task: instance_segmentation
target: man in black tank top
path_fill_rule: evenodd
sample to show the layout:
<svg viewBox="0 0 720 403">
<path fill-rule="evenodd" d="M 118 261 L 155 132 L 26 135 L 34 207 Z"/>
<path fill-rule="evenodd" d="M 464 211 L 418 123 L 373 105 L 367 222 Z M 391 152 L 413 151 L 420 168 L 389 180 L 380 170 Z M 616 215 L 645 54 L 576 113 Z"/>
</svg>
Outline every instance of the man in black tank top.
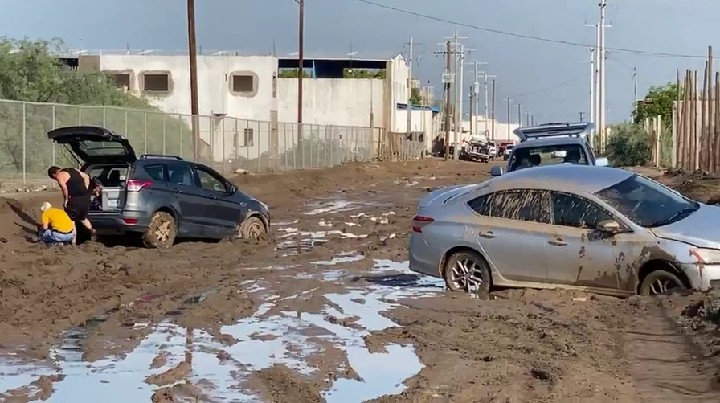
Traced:
<svg viewBox="0 0 720 403">
<path fill-rule="evenodd" d="M 53 166 L 48 169 L 48 176 L 58 183 L 63 194 L 65 210 L 70 217 L 75 222 L 81 222 L 86 229 L 90 232 L 94 240 L 95 232 L 88 218 L 88 214 L 91 202 L 90 179 L 88 175 L 74 168 L 67 168 L 63 169 Z"/>
</svg>

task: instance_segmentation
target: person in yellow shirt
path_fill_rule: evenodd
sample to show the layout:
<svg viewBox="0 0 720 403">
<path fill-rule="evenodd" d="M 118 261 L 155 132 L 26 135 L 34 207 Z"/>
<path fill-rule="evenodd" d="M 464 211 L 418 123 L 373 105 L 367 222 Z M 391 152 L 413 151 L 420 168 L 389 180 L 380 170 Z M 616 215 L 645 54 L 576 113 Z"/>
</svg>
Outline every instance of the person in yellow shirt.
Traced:
<svg viewBox="0 0 720 403">
<path fill-rule="evenodd" d="M 39 231 L 39 237 L 42 242 L 49 245 L 75 243 L 75 237 L 76 231 L 75 224 L 70 218 L 66 212 L 62 209 L 52 207 L 49 202 L 44 202 L 41 207 L 42 216 L 41 219 L 41 227 Z"/>
</svg>

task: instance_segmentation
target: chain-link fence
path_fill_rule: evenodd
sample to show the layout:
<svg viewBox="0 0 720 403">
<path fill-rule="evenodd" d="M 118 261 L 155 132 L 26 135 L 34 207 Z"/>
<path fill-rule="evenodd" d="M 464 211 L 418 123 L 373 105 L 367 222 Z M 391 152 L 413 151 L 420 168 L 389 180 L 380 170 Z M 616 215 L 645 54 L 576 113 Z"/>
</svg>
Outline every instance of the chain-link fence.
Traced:
<svg viewBox="0 0 720 403">
<path fill-rule="evenodd" d="M 22 180 L 23 184 L 29 180 L 45 178 L 47 168 L 52 165 L 63 166 L 76 166 L 77 162 L 65 148 L 48 140 L 46 132 L 59 127 L 84 125 L 101 126 L 126 136 L 137 154 L 159 154 L 176 155 L 186 159 L 196 159 L 225 173 L 241 170 L 259 172 L 328 167 L 351 161 L 370 161 L 382 154 L 386 137 L 380 128 L 309 125 L 244 120 L 223 116 L 197 116 L 197 123 L 200 140 L 195 154 L 191 116 L 151 111 L 110 107 L 21 102 L 0 100 L 0 179 Z"/>
</svg>

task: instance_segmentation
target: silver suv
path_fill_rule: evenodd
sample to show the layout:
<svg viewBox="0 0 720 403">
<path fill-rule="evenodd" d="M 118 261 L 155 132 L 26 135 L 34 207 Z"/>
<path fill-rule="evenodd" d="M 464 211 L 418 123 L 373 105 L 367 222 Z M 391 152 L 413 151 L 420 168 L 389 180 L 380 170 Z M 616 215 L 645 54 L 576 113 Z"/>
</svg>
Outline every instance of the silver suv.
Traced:
<svg viewBox="0 0 720 403">
<path fill-rule="evenodd" d="M 94 190 L 93 203 L 88 217 L 99 235 L 109 235 L 140 234 L 146 246 L 153 248 L 170 248 L 177 238 L 194 238 L 221 239 L 229 237 L 256 238 L 268 232 L 270 220 L 268 206 L 252 197 L 239 191 L 237 187 L 213 169 L 201 164 L 183 160 L 179 157 L 162 155 L 143 155 L 137 157 L 128 139 L 105 128 L 88 126 L 58 128 L 47 133 L 48 138 L 69 148 L 72 155 L 98 186 Z"/>
</svg>

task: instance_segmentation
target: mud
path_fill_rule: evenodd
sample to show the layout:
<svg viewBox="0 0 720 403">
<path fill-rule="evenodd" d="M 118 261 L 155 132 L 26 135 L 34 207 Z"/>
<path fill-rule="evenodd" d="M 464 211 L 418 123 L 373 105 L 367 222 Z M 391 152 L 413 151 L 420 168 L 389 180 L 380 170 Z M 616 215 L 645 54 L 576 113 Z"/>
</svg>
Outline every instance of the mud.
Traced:
<svg viewBox="0 0 720 403">
<path fill-rule="evenodd" d="M 32 243 L 42 201 L 58 202 L 59 196 L 51 190 L 4 195 L 0 200 L 0 321 L 0 397 L 6 401 L 24 401 L 49 397 L 63 401 L 93 401 L 101 396 L 80 394 L 83 388 L 102 395 L 103 400 L 116 401 L 213 401 L 326 402 L 566 401 L 717 401 L 717 324 L 697 304 L 710 307 L 717 300 L 707 296 L 674 296 L 663 299 L 617 299 L 564 291 L 509 290 L 495 292 L 485 299 L 444 292 L 442 282 L 407 271 L 408 228 L 419 198 L 437 187 L 486 180 L 489 164 L 432 160 L 406 163 L 353 164 L 332 169 L 264 175 L 242 175 L 233 179 L 240 189 L 269 204 L 272 214 L 272 237 L 265 242 L 182 242 L 166 252 L 90 242 L 77 247 L 49 248 Z M 670 174 L 663 181 L 705 201 L 720 193 L 720 186 L 709 179 Z"/>
</svg>

